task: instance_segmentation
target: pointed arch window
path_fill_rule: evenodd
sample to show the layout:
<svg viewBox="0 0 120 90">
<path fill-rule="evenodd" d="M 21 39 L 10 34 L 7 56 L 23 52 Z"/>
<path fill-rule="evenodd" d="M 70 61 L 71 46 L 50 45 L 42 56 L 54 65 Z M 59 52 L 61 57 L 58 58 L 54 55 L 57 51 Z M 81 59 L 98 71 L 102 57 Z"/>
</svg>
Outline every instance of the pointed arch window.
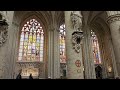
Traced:
<svg viewBox="0 0 120 90">
<path fill-rule="evenodd" d="M 60 43 L 59 41 L 60 45 L 60 63 L 66 63 L 66 57 L 65 44 L 65 34 L 66 36 L 65 29 L 65 24 L 62 24 L 59 29 L 59 39 Z"/>
<path fill-rule="evenodd" d="M 26 22 L 22 28 L 20 38 L 19 50 L 18 61 L 43 61 L 43 54 L 44 38 L 44 34 L 43 29 L 40 23 L 35 19 L 30 19 L 30 20 Z"/>
<path fill-rule="evenodd" d="M 92 38 L 91 36 L 92 43 L 93 57 L 95 65 L 96 64 L 101 64 L 101 60 L 99 46 L 98 39 L 95 33 L 95 31 L 94 33 L 91 29 L 91 34 Z"/>
</svg>

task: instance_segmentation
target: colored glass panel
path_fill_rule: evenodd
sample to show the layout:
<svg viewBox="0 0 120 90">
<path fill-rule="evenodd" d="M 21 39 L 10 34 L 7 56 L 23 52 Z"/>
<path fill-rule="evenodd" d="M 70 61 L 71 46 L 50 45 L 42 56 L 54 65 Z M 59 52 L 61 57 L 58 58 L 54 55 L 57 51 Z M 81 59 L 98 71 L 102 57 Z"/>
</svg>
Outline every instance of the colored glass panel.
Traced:
<svg viewBox="0 0 120 90">
<path fill-rule="evenodd" d="M 60 26 L 59 31 L 59 42 L 60 46 L 59 44 L 60 50 L 60 63 L 66 63 L 66 57 L 65 59 L 66 55 L 65 52 L 66 54 L 65 49 L 65 25 L 64 24 Z"/>
<path fill-rule="evenodd" d="M 101 64 L 101 60 L 100 53 L 98 40 L 96 35 L 94 34 L 96 33 L 91 30 L 91 37 L 92 35 L 91 39 L 92 43 L 93 55 L 94 63 L 97 64 Z"/>
<path fill-rule="evenodd" d="M 41 27 L 39 22 L 35 19 L 30 19 L 32 20 L 27 21 L 24 25 L 21 31 L 20 42 L 19 50 L 18 61 L 22 60 L 25 61 L 37 61 L 35 60 L 39 61 L 43 61 L 43 54 L 44 34 L 42 27 Z"/>
</svg>

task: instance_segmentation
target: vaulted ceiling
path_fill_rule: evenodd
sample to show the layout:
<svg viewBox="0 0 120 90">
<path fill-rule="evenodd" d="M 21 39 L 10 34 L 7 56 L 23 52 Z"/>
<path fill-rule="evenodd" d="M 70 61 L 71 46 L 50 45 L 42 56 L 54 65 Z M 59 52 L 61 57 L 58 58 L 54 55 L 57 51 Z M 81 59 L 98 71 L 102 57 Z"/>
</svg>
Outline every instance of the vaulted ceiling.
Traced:
<svg viewBox="0 0 120 90">
<path fill-rule="evenodd" d="M 51 25 L 55 26 L 56 25 L 60 26 L 63 22 L 64 24 L 64 11 L 15 11 L 14 16 L 15 14 L 15 19 L 18 19 L 18 22 L 17 23 L 19 24 L 27 18 L 32 15 L 34 15 L 38 16 L 46 27 L 47 29 L 47 26 Z"/>
<path fill-rule="evenodd" d="M 98 37 L 102 35 L 103 36 L 109 34 L 110 34 L 108 22 L 107 24 L 107 13 L 104 11 L 82 11 L 83 19 L 83 26 L 89 25 L 88 26 L 91 28 L 89 29 L 94 29 L 95 33 L 99 35 L 97 35 Z"/>
<path fill-rule="evenodd" d="M 40 18 L 41 21 L 46 28 L 48 28 L 50 26 L 59 26 L 65 22 L 64 11 L 15 11 L 14 16 L 15 16 L 14 19 L 15 17 L 14 21 L 16 21 L 16 23 L 20 24 L 22 22 L 27 18 L 33 15 L 35 15 Z M 83 21 L 83 25 L 88 25 L 92 28 L 97 28 L 95 29 L 100 31 L 99 32 L 103 33 L 108 32 L 108 25 L 106 21 L 107 13 L 104 11 L 82 11 Z M 101 32 L 100 29 L 100 28 L 102 28 Z M 106 25 L 107 29 L 105 27 Z"/>
</svg>

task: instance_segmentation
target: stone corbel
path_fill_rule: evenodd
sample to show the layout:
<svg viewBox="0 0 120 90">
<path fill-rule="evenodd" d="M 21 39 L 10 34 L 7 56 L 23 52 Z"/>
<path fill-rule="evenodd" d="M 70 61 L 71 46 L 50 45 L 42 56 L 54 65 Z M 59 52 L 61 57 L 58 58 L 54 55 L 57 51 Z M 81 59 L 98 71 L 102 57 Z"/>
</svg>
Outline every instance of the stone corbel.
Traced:
<svg viewBox="0 0 120 90">
<path fill-rule="evenodd" d="M 83 37 L 83 32 L 79 31 L 76 31 L 72 33 L 72 38 L 73 50 L 74 48 L 76 52 L 79 53 L 80 52 L 81 42 L 81 41 Z"/>
</svg>

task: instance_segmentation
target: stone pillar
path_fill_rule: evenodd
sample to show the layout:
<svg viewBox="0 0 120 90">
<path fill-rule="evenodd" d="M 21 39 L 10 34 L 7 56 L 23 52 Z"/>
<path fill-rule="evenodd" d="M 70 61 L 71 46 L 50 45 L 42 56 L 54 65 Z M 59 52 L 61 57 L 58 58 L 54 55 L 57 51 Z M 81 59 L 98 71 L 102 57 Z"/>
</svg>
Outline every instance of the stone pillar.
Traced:
<svg viewBox="0 0 120 90">
<path fill-rule="evenodd" d="M 84 77 L 83 73 L 83 69 L 82 54 L 82 50 L 80 45 L 80 52 L 79 53 L 74 50 L 76 49 L 73 49 L 72 42 L 72 34 L 74 31 L 73 24 L 72 26 L 71 17 L 70 19 L 71 13 L 73 11 L 65 11 L 65 26 L 66 30 L 65 28 L 66 32 L 66 51 L 67 65 L 67 70 L 66 75 L 67 73 L 67 79 L 83 79 Z"/>
<path fill-rule="evenodd" d="M 13 71 L 14 73 L 13 69 L 16 67 L 14 67 L 15 63 L 14 59 L 15 60 L 14 58 L 15 56 L 14 52 L 15 54 L 15 51 L 16 47 L 15 49 L 16 42 L 15 44 L 16 40 L 16 30 L 15 32 L 16 28 L 13 24 L 11 27 L 11 30 L 9 34 L 8 46 L 7 53 L 6 62 L 6 66 L 5 64 L 6 69 L 5 72 L 6 70 L 5 74 L 6 78 L 10 78 L 9 79 L 13 78 Z M 11 65 L 12 65 L 12 66 L 11 67 Z"/>
<path fill-rule="evenodd" d="M 47 49 L 48 55 L 48 78 L 51 78 L 51 61 L 50 57 L 51 53 L 50 55 L 50 49 L 51 49 L 50 45 L 51 41 L 50 43 L 51 36 L 50 38 L 51 33 L 49 29 L 48 32 L 48 51 Z"/>
<path fill-rule="evenodd" d="M 103 78 L 107 78 L 107 67 L 106 64 L 107 66 L 106 62 L 107 64 L 106 59 L 106 55 L 104 54 L 106 54 L 105 50 L 106 52 L 105 47 L 104 39 L 101 39 L 100 37 L 99 41 L 100 43 L 99 44 L 101 56 L 102 64 L 102 72 Z"/>
<path fill-rule="evenodd" d="M 18 56 L 19 46 L 18 48 L 19 44 L 18 46 L 19 36 L 20 36 L 19 33 L 19 25 L 13 22 L 13 26 L 12 24 L 14 32 L 13 39 L 12 38 L 13 42 L 11 50 L 12 48 L 11 52 L 12 50 L 11 55 L 12 56 L 11 59 L 12 66 L 11 69 L 11 78 L 16 78 L 16 72 L 15 74 L 16 64 L 17 59 L 18 61 Z"/>
<path fill-rule="evenodd" d="M 95 66 L 93 58 L 93 52 L 92 45 L 91 34 L 91 30 L 89 28 L 88 35 L 88 39 L 89 45 L 88 43 L 89 47 L 88 46 L 89 50 L 89 60 L 88 58 L 90 65 L 90 70 L 91 72 L 90 75 L 91 73 L 90 77 L 91 75 L 90 79 L 96 79 Z"/>
<path fill-rule="evenodd" d="M 60 61 L 59 56 L 60 58 L 59 53 L 59 32 L 57 28 L 50 28 L 48 32 L 49 32 L 49 43 L 48 58 L 48 78 L 54 79 L 59 78 L 60 78 Z"/>
<path fill-rule="evenodd" d="M 102 56 L 102 60 L 103 72 L 103 78 L 108 78 L 109 77 L 108 66 L 108 64 L 109 66 L 111 62 L 112 63 L 111 68 L 112 66 L 112 72 L 110 72 L 114 74 L 114 77 L 117 77 L 118 75 L 117 71 L 115 58 L 114 53 L 112 41 L 111 37 L 107 37 L 109 36 L 107 35 L 102 39 L 101 40 L 100 46 L 102 55 L 100 56 Z M 109 48 L 109 53 L 108 51 Z"/>
<path fill-rule="evenodd" d="M 54 52 L 54 79 L 59 78 L 60 78 L 60 59 L 59 46 L 59 29 L 55 28 L 54 33 L 53 31 L 54 35 L 53 34 L 54 38 L 54 42 L 53 46 Z"/>
<path fill-rule="evenodd" d="M 49 38 L 48 43 L 49 46 L 48 47 L 48 78 L 54 79 L 53 78 L 53 65 L 54 67 L 53 62 L 53 30 L 50 28 L 48 31 L 48 40 Z"/>
<path fill-rule="evenodd" d="M 110 42 L 111 51 L 112 63 L 113 70 L 114 74 L 114 77 L 118 77 L 118 74 L 116 64 L 114 52 L 112 40 L 110 39 L 109 43 Z"/>
<path fill-rule="evenodd" d="M 1 51 L 5 54 L 2 56 L 3 63 L 0 64 L 2 64 L 2 68 L 3 74 L 2 72 L 3 77 L 2 78 L 6 79 L 10 79 L 11 77 L 11 71 L 12 73 L 11 68 L 11 66 L 12 64 L 10 59 L 11 57 L 10 53 L 11 55 L 11 45 L 9 45 L 13 43 L 11 39 L 12 36 L 13 38 L 13 33 L 11 33 L 15 30 L 12 29 L 12 23 L 13 19 L 14 11 L 5 11 L 4 13 L 4 17 L 7 21 L 9 25 L 8 28 L 8 35 L 6 43 L 3 45 L 6 45 L 2 48 L 4 48 L 4 51 Z"/>
<path fill-rule="evenodd" d="M 84 41 L 83 39 L 84 43 L 83 41 L 84 53 L 84 63 L 85 75 L 85 79 L 95 79 L 96 77 L 95 71 L 95 67 L 93 57 L 92 45 L 91 38 L 91 31 L 88 26 L 84 26 L 83 30 L 84 32 Z"/>
<path fill-rule="evenodd" d="M 109 11 L 107 12 L 108 14 L 108 19 L 107 19 L 110 26 L 110 28 L 112 39 L 113 45 L 115 56 L 116 64 L 117 68 L 118 76 L 120 76 L 120 12 L 118 11 Z"/>
</svg>

